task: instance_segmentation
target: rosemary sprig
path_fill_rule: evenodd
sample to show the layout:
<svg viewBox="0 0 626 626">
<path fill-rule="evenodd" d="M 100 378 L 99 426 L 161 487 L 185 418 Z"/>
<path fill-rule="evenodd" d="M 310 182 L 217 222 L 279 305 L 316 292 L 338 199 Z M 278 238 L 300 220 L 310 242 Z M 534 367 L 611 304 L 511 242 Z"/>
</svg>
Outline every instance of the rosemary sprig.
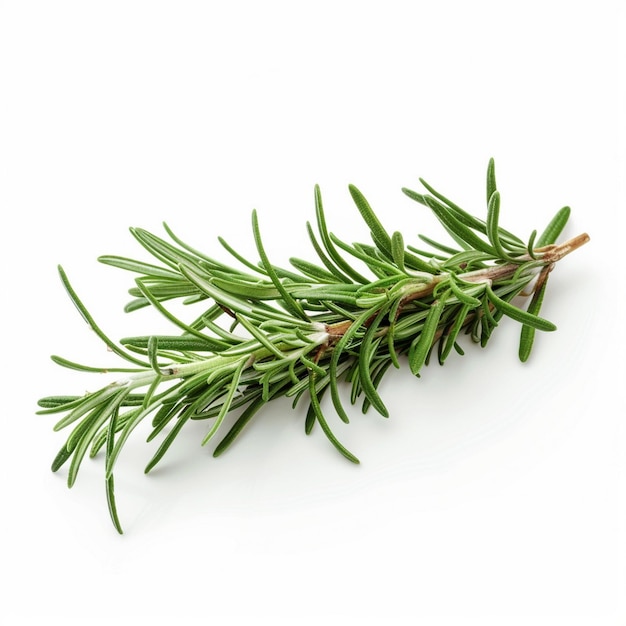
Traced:
<svg viewBox="0 0 626 626">
<path fill-rule="evenodd" d="M 148 441 L 164 436 L 145 471 L 155 468 L 188 420 L 211 420 L 202 445 L 220 436 L 213 455 L 221 455 L 265 404 L 280 396 L 292 397 L 294 408 L 304 396 L 309 403 L 304 428 L 309 434 L 317 422 L 334 447 L 349 460 L 358 464 L 358 459 L 335 438 L 322 409 L 321 399 L 328 391 L 340 419 L 349 422 L 340 398 L 339 381 L 350 383 L 352 404 L 362 399 L 363 412 L 372 407 L 386 418 L 388 411 L 377 390 L 389 366 L 400 367 L 400 356 L 406 356 L 411 372 L 417 377 L 434 354 L 441 365 L 453 351 L 464 353 L 457 340 L 462 332 L 484 347 L 503 315 L 522 323 L 519 356 L 524 362 L 530 357 L 535 331 L 554 331 L 555 325 L 539 316 L 550 270 L 563 257 L 589 240 L 585 233 L 558 245 L 556 241 L 570 216 L 569 207 L 561 208 L 539 236 L 534 230 L 527 243 L 500 227 L 500 194 L 496 186 L 494 162 L 490 161 L 487 174 L 487 219 L 473 217 L 422 180 L 426 193 L 403 189 L 406 195 L 431 210 L 455 243 L 451 246 L 420 235 L 428 250 L 406 246 L 401 232 L 388 233 L 361 192 L 352 185 L 348 189 L 371 234 L 371 243 L 346 243 L 328 230 L 319 187 L 314 194 L 317 231 L 309 223 L 306 228 L 320 264 L 294 257 L 291 270 L 273 265 L 263 243 L 257 214 L 252 214 L 252 230 L 260 260 L 256 265 L 238 253 L 220 238 L 220 243 L 242 268 L 231 267 L 190 247 L 165 226 L 169 241 L 139 228 L 130 229 L 137 242 L 158 261 L 157 265 L 118 256 L 101 256 L 100 262 L 137 274 L 126 311 L 153 306 L 173 324 L 172 334 L 136 336 L 113 342 L 101 329 L 73 288 L 63 268 L 58 268 L 63 285 L 86 323 L 127 366 L 112 369 L 82 365 L 54 355 L 57 364 L 75 370 L 124 373 L 126 377 L 84 396 L 53 396 L 40 399 L 40 414 L 63 414 L 54 430 L 72 429 L 51 467 L 55 472 L 69 461 L 68 486 L 73 486 L 85 455 L 96 456 L 104 447 L 106 495 L 113 524 L 122 533 L 115 502 L 113 477 L 116 461 L 131 433 L 145 419 L 151 417 L 152 429 Z M 207 304 L 196 318 L 185 322 L 166 306 L 170 300 Z M 242 409 L 233 426 L 224 434 L 224 417 L 235 409 Z M 533 294 L 526 311 L 515 304 L 516 297 Z"/>
</svg>

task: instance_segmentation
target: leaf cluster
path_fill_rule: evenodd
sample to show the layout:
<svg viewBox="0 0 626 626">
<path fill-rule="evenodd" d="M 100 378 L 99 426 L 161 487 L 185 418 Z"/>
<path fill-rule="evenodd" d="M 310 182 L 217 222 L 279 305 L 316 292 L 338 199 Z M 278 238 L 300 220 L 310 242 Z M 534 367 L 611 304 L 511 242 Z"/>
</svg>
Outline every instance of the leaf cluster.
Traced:
<svg viewBox="0 0 626 626">
<path fill-rule="evenodd" d="M 405 244 L 402 233 L 387 231 L 361 191 L 352 185 L 348 189 L 372 239 L 364 243 L 346 242 L 329 230 L 319 187 L 314 190 L 315 222 L 305 225 L 317 260 L 291 258 L 289 267 L 275 266 L 265 248 L 257 213 L 252 212 L 252 231 L 259 260 L 251 261 L 220 237 L 218 241 L 231 258 L 228 264 L 202 253 L 177 237 L 165 224 L 166 239 L 139 228 L 130 229 L 135 239 L 154 259 L 154 263 L 112 255 L 99 257 L 102 263 L 133 273 L 134 279 L 126 312 L 152 306 L 172 324 L 172 333 L 128 337 L 116 343 L 99 326 L 73 288 L 64 270 L 59 268 L 61 280 L 85 322 L 125 364 L 117 368 L 86 366 L 55 355 L 52 360 L 65 367 L 84 371 L 124 373 L 124 377 L 95 392 L 80 396 L 55 396 L 40 399 L 40 414 L 63 414 L 54 429 L 71 429 L 51 468 L 56 471 L 69 462 L 68 485 L 73 486 L 85 455 L 94 457 L 104 449 L 106 490 L 111 517 L 118 531 L 122 532 L 115 503 L 113 470 L 120 453 L 133 430 L 148 417 L 152 423 L 148 441 L 161 440 L 145 471 L 150 472 L 159 462 L 189 420 L 206 420 L 208 425 L 203 445 L 219 437 L 212 454 L 221 455 L 268 402 L 282 395 L 291 398 L 295 408 L 303 398 L 307 405 L 304 427 L 308 435 L 317 424 L 339 452 L 354 463 L 359 460 L 334 436 L 321 402 L 326 394 L 341 420 L 349 422 L 339 385 L 349 383 L 351 404 L 360 402 L 364 413 L 371 407 L 386 418 L 388 411 L 378 391 L 386 372 L 406 359 L 416 377 L 433 358 L 442 365 L 453 351 L 463 354 L 458 338 L 464 333 L 484 347 L 504 315 L 521 323 L 520 359 L 528 359 L 536 330 L 553 331 L 555 325 L 539 316 L 549 272 L 555 261 L 551 252 L 568 219 L 569 207 L 562 208 L 539 236 L 535 231 L 524 241 L 500 226 L 500 198 L 492 159 L 487 172 L 487 212 L 484 220 L 471 215 L 422 180 L 423 192 L 402 189 L 406 196 L 433 211 L 451 241 L 445 244 L 420 234 L 418 247 Z M 172 301 L 184 302 L 194 314 L 185 320 L 173 313 Z M 534 293 L 527 310 L 518 307 L 514 300 L 527 289 Z M 236 418 L 229 428 L 224 427 L 225 416 L 236 411 Z"/>
</svg>

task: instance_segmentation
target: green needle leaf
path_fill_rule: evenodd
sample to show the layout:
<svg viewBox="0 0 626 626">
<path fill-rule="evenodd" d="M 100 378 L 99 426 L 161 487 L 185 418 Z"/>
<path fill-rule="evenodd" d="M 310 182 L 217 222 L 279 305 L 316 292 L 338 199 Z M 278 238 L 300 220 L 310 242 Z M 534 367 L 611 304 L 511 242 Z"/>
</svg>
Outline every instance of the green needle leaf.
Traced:
<svg viewBox="0 0 626 626">
<path fill-rule="evenodd" d="M 306 320 L 308 318 L 301 305 L 292 298 L 278 277 L 273 267 L 270 263 L 262 242 L 260 232 L 257 214 L 256 211 L 253 211 L 252 218 L 254 238 L 259 255 L 264 268 L 281 295 L 286 308 L 296 316 Z"/>
<path fill-rule="evenodd" d="M 205 445 L 215 434 L 221 425 L 225 417 L 229 411 L 238 388 L 243 370 L 246 366 L 246 360 L 242 359 L 232 376 L 231 380 L 228 386 L 228 390 L 219 413 L 212 427 L 202 441 L 202 445 Z"/>
<path fill-rule="evenodd" d="M 356 464 L 360 463 L 359 459 L 355 456 L 340 443 L 329 427 L 323 415 L 315 386 L 315 376 L 312 372 L 309 376 L 309 381 L 310 401 L 317 420 L 319 423 L 324 433 L 336 449 L 345 457 L 352 462 Z"/>
<path fill-rule="evenodd" d="M 136 358 L 132 355 L 120 349 L 117 344 L 109 339 L 96 323 L 94 319 L 82 302 L 73 288 L 65 272 L 61 266 L 57 267 L 64 286 L 71 300 L 76 307 L 83 318 L 88 325 L 107 346 L 114 353 L 128 361 L 141 366 L 150 366 L 146 363 Z"/>
<path fill-rule="evenodd" d="M 487 293 L 490 301 L 507 316 L 532 328 L 544 331 L 552 331 L 556 330 L 556 326 L 551 322 L 519 308 L 498 297 L 494 292 L 491 287 L 487 286 Z"/>
<path fill-rule="evenodd" d="M 403 235 L 397 231 L 393 233 L 391 241 L 391 247 L 392 255 L 394 262 L 398 267 L 401 271 L 405 272 L 404 261 L 404 257 L 405 253 Z"/>
<path fill-rule="evenodd" d="M 370 325 L 365 334 L 361 346 L 361 356 L 359 360 L 359 377 L 364 392 L 368 400 L 381 415 L 385 417 L 389 417 L 389 413 L 385 405 L 377 392 L 376 387 L 372 379 L 371 368 L 371 363 L 376 353 L 374 343 L 374 339 L 379 329 L 381 321 L 387 316 L 388 311 L 388 307 L 382 307 Z"/>
<path fill-rule="evenodd" d="M 434 302 L 430 308 L 421 333 L 411 344 L 409 352 L 409 362 L 412 373 L 417 376 L 424 365 L 427 357 L 433 345 L 438 326 L 445 304 L 445 293 L 440 299 Z"/>
<path fill-rule="evenodd" d="M 242 413 L 228 432 L 216 447 L 213 453 L 213 457 L 218 457 L 226 451 L 243 430 L 245 426 L 249 423 L 254 415 L 268 402 L 273 398 L 273 393 L 266 399 L 259 397 L 255 398 Z"/>
<path fill-rule="evenodd" d="M 487 230 L 487 234 L 490 242 L 494 248 L 498 257 L 505 260 L 514 260 L 504 249 L 501 239 L 501 232 L 499 226 L 500 202 L 500 195 L 498 191 L 494 191 L 488 203 L 488 213 L 486 226 Z"/>
<path fill-rule="evenodd" d="M 109 512 L 113 525 L 119 534 L 123 534 L 123 529 L 122 529 L 118 514 L 115 496 L 114 481 L 114 477 L 112 474 L 106 478 L 106 493 Z M 115 429 L 118 416 L 118 407 L 113 412 L 109 424 L 106 443 L 106 456 L 109 457 L 113 450 Z"/>
<path fill-rule="evenodd" d="M 543 273 L 538 277 L 538 282 L 527 310 L 529 314 L 536 316 L 539 314 L 543 301 L 546 290 L 548 279 L 548 272 Z M 522 362 L 526 362 L 530 356 L 534 342 L 535 332 L 536 328 L 525 323 L 521 330 L 519 350 L 519 357 Z"/>
<path fill-rule="evenodd" d="M 489 161 L 487 173 L 487 204 L 489 204 L 493 195 L 497 189 L 495 171 L 495 162 L 492 157 Z"/>
<path fill-rule="evenodd" d="M 360 213 L 370 230 L 373 239 L 377 246 L 389 257 L 391 257 L 391 239 L 372 209 L 370 205 L 361 192 L 353 185 L 349 185 L 349 191 Z"/>
<path fill-rule="evenodd" d="M 536 243 L 536 247 L 538 248 L 555 243 L 568 221 L 570 216 L 571 211 L 570 207 L 566 206 L 558 211 L 540 236 Z"/>
</svg>

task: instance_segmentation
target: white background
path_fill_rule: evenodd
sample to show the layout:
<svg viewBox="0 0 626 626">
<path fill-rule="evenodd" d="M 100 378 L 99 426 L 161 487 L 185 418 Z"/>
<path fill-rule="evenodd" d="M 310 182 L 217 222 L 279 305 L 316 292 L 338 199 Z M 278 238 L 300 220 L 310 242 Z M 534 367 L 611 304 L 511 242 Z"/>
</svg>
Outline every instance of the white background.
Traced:
<svg viewBox="0 0 626 626">
<path fill-rule="evenodd" d="M 48 623 L 289 623 L 482 624 L 626 624 L 625 577 L 624 285 L 622 277 L 625 151 L 624 146 L 624 11 L 616 1 L 412 2 L 131 2 L 0 2 L 0 203 L 2 214 L 2 483 L 0 619 L 10 625 L 41 618 Z M 142 469 L 156 448 L 138 428 L 120 460 L 115 482 L 125 536 L 116 535 L 106 511 L 101 458 L 86 462 L 72 491 L 48 468 L 66 434 L 52 432 L 55 416 L 35 416 L 37 398 L 45 395 L 82 392 L 104 384 L 103 379 L 58 368 L 48 358 L 51 353 L 100 366 L 108 356 L 65 297 L 55 269 L 61 263 L 94 316 L 113 338 L 163 330 L 162 322 L 148 315 L 122 313 L 132 276 L 96 263 L 98 254 L 142 255 L 127 229 L 136 225 L 161 233 L 162 220 L 202 251 L 227 259 L 216 236 L 253 255 L 249 212 L 258 209 L 268 252 L 278 264 L 294 255 L 314 259 L 303 225 L 314 217 L 312 187 L 320 183 L 332 231 L 351 241 L 368 237 L 346 189 L 349 182 L 360 187 L 390 230 L 400 229 L 409 243 L 439 232 L 426 210 L 400 194 L 423 177 L 472 212 L 484 214 L 484 174 L 489 156 L 496 159 L 504 226 L 526 236 L 566 203 L 574 210 L 565 236 L 588 232 L 592 241 L 553 271 L 543 314 L 558 325 L 558 332 L 539 336 L 533 357 L 524 366 L 517 361 L 518 324 L 504 321 L 486 350 L 466 345 L 466 354 L 413 379 L 405 368 L 389 373 L 380 390 L 392 414 L 389 421 L 355 407 L 347 427 L 329 411 L 331 424 L 343 442 L 361 458 L 361 466 L 350 465 L 333 450 L 319 429 L 305 437 L 302 410 L 280 401 L 257 417 L 230 452 L 217 460 L 200 444 L 207 425 L 194 423 L 180 437 L 158 470 L 146 478 Z"/>
</svg>

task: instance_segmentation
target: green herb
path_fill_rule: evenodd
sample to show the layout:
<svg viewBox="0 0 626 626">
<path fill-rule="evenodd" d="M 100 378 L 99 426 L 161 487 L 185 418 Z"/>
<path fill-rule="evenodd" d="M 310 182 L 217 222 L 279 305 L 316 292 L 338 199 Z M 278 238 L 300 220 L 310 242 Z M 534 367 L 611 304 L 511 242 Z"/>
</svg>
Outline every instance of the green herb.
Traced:
<svg viewBox="0 0 626 626">
<path fill-rule="evenodd" d="M 377 390 L 390 365 L 398 369 L 403 355 L 416 377 L 433 356 L 442 365 L 453 350 L 464 353 L 457 341 L 462 332 L 484 347 L 504 315 L 522 323 L 519 358 L 528 360 L 536 331 L 553 331 L 556 326 L 539 316 L 549 273 L 557 261 L 589 240 L 585 233 L 560 244 L 555 243 L 570 215 L 569 207 L 560 210 L 538 237 L 534 230 L 527 243 L 500 227 L 500 198 L 492 159 L 487 172 L 487 209 L 484 221 L 466 212 L 422 180 L 426 194 L 404 189 L 405 195 L 432 210 L 453 241 L 448 245 L 420 235 L 428 250 L 407 246 L 401 233 L 388 233 L 361 192 L 352 185 L 348 189 L 371 235 L 371 243 L 346 243 L 328 230 L 319 187 L 314 194 L 317 230 L 306 224 L 318 263 L 293 258 L 291 270 L 273 265 L 263 243 L 257 214 L 252 215 L 252 230 L 260 262 L 248 261 L 220 238 L 237 267 L 228 266 L 190 247 L 165 226 L 169 241 L 138 228 L 130 229 L 136 240 L 158 261 L 157 265 L 118 256 L 100 256 L 100 262 L 137 274 L 126 311 L 153 306 L 173 324 L 172 334 L 129 337 L 116 343 L 106 336 L 72 287 L 64 269 L 58 268 L 67 293 L 89 326 L 127 366 L 118 368 L 85 366 L 54 355 L 55 363 L 78 371 L 123 373 L 125 377 L 85 396 L 51 396 L 39 400 L 40 414 L 63 413 L 54 430 L 72 429 L 51 467 L 55 471 L 69 461 L 68 486 L 73 486 L 84 457 L 104 449 L 106 495 L 115 529 L 122 531 L 115 505 L 113 474 L 117 460 L 132 431 L 148 417 L 153 429 L 147 441 L 161 437 L 161 443 L 144 471 L 155 468 L 188 420 L 209 420 L 202 446 L 218 437 L 213 456 L 222 454 L 263 406 L 279 396 L 292 397 L 294 408 L 303 397 L 309 404 L 304 427 L 308 435 L 317 423 L 330 442 L 348 461 L 359 461 L 334 435 L 324 414 L 321 399 L 328 391 L 340 419 L 349 420 L 340 398 L 339 382 L 350 383 L 352 404 L 361 399 L 364 412 L 371 407 L 385 417 L 389 414 Z M 183 321 L 165 306 L 173 299 L 203 307 L 191 320 Z M 224 417 L 234 410 L 241 410 L 233 426 L 224 433 Z M 526 311 L 515 304 L 516 297 L 533 294 Z"/>
</svg>

